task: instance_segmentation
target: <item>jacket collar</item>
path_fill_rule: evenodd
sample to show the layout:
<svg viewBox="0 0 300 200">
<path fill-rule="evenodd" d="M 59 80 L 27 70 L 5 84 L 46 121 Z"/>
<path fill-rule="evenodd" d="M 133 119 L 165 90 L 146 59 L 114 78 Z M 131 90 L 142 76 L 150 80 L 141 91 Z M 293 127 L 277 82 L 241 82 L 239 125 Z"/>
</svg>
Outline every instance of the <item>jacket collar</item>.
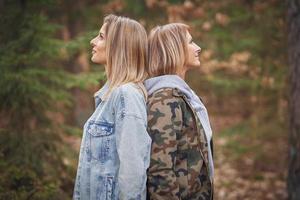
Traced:
<svg viewBox="0 0 300 200">
<path fill-rule="evenodd" d="M 100 89 L 95 93 L 94 94 L 95 103 L 95 107 L 97 107 L 103 99 L 104 95 L 105 95 L 109 88 L 109 85 L 108 80 L 101 89 Z"/>
</svg>

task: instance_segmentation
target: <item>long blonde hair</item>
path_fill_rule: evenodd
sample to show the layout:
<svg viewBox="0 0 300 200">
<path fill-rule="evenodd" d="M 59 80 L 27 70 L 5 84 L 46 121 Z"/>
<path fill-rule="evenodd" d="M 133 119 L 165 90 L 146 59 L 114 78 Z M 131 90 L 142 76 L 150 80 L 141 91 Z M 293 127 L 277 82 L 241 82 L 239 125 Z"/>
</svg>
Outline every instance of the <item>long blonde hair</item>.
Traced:
<svg viewBox="0 0 300 200">
<path fill-rule="evenodd" d="M 106 65 L 106 72 L 107 78 L 109 82 L 109 90 L 105 96 L 108 96 L 113 89 L 123 84 L 130 82 L 139 83 L 145 80 L 147 76 L 146 69 L 148 63 L 147 56 L 148 56 L 147 49 L 147 34 L 143 26 L 136 21 L 126 17 L 111 15 L 104 17 L 104 24 L 106 24 L 106 28 L 105 32 L 106 36 L 106 56 L 107 60 Z"/>
<path fill-rule="evenodd" d="M 148 68 L 148 72 L 150 77 L 158 76 L 168 74 L 175 74 L 185 65 L 187 57 L 187 45 L 188 43 L 186 34 L 189 29 L 187 25 L 180 23 L 173 23 L 165 25 L 154 27 L 150 32 L 148 42 L 148 57 L 149 61 Z"/>
</svg>

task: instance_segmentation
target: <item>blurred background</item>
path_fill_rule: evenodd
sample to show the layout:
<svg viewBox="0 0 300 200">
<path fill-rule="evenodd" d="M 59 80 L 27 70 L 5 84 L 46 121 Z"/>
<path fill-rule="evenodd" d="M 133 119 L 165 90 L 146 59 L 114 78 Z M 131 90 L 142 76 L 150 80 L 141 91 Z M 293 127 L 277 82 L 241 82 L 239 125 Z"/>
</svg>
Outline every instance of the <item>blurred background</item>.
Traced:
<svg viewBox="0 0 300 200">
<path fill-rule="evenodd" d="M 187 74 L 187 82 L 204 101 L 208 109 L 214 134 L 215 165 L 216 169 L 215 180 L 215 199 L 220 200 L 226 199 L 231 200 L 248 199 L 263 200 L 267 199 L 282 200 L 287 199 L 286 182 L 288 168 L 287 77 L 287 42 L 286 3 L 280 0 L 147 0 L 31 0 L 0 0 L 0 195 L 0 199 L 55 199 L 60 200 L 71 199 L 75 177 L 83 125 L 94 109 L 93 94 L 105 83 L 104 67 L 90 63 L 91 49 L 89 42 L 98 32 L 102 24 L 103 16 L 110 13 L 127 16 L 135 19 L 145 26 L 148 31 L 156 25 L 172 22 L 183 22 L 189 25 L 195 42 L 202 48 L 200 68 Z"/>
</svg>

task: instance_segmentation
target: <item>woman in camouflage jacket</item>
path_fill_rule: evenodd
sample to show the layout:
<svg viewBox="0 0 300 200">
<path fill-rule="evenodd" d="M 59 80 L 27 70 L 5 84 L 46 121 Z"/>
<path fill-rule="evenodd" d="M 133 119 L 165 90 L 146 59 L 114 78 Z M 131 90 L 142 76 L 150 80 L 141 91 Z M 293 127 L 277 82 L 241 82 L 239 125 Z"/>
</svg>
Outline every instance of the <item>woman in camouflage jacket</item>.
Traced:
<svg viewBox="0 0 300 200">
<path fill-rule="evenodd" d="M 212 133 L 206 108 L 200 99 L 186 83 L 184 79 L 187 70 L 200 66 L 199 55 L 201 48 L 193 42 L 187 25 L 176 23 L 155 27 L 150 33 L 148 42 L 149 56 L 149 74 L 151 78 L 147 79 L 144 83 L 148 92 L 147 108 L 148 116 L 148 132 L 152 139 L 151 157 L 150 166 L 148 170 L 148 198 L 152 200 L 209 200 L 213 199 L 213 170 L 212 147 Z"/>
</svg>

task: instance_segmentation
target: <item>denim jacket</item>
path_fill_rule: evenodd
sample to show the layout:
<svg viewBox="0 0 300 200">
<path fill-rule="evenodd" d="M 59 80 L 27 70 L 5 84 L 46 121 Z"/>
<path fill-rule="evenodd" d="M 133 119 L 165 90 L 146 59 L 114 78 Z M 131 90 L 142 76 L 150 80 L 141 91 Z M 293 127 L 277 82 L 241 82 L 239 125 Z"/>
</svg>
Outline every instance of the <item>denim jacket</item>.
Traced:
<svg viewBox="0 0 300 200">
<path fill-rule="evenodd" d="M 84 125 L 83 136 L 80 149 L 80 153 L 77 173 L 73 196 L 73 199 L 78 200 L 128 200 L 126 199 L 142 200 L 146 199 L 146 182 L 147 178 L 146 171 L 149 165 L 150 157 L 151 139 L 146 131 L 147 125 L 146 103 L 143 94 L 135 83 L 127 83 L 113 90 L 107 98 L 103 100 L 103 96 L 108 90 L 107 82 L 95 95 L 96 108 L 94 112 Z"/>
</svg>

